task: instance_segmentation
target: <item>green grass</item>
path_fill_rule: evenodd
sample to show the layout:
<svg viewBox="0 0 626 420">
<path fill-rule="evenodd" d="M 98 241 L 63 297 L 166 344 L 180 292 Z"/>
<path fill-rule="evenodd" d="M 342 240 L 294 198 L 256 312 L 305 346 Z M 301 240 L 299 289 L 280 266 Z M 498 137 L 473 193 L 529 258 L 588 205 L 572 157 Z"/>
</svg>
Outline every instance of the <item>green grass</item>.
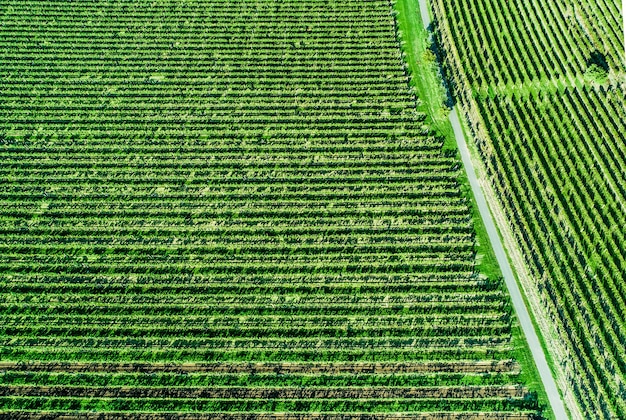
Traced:
<svg viewBox="0 0 626 420">
<path fill-rule="evenodd" d="M 439 73 L 439 68 L 428 32 L 421 22 L 419 4 L 418 0 L 396 0 L 393 7 L 397 13 L 397 21 L 402 40 L 402 48 L 407 60 L 412 77 L 410 83 L 417 93 L 419 100 L 417 109 L 427 114 L 427 120 L 445 139 L 443 150 L 456 149 L 451 125 L 448 120 L 449 109 L 446 105 L 447 97 L 446 91 Z"/>
<path fill-rule="evenodd" d="M 117 387 L 121 386 L 172 387 L 271 387 L 282 386 L 301 387 L 306 386 L 329 387 L 375 387 L 388 386 L 392 387 L 445 386 L 473 386 L 506 385 L 519 381 L 518 374 L 512 373 L 495 373 L 491 374 L 473 373 L 427 373 L 405 374 L 401 373 L 385 374 L 357 374 L 353 373 L 317 375 L 311 374 L 290 374 L 278 375 L 265 373 L 249 374 L 250 373 L 235 374 L 188 373 L 184 374 L 170 373 L 67 373 L 32 372 L 8 371 L 0 374 L 0 385 L 62 386 L 84 386 Z"/>
</svg>

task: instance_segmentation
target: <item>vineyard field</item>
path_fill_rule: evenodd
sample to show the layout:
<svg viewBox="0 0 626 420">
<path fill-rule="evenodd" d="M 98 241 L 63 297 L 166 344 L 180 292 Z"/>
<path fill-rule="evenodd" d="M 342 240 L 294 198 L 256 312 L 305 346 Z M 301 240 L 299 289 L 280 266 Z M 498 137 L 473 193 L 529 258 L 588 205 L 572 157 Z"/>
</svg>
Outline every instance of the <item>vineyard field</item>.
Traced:
<svg viewBox="0 0 626 420">
<path fill-rule="evenodd" d="M 498 203 L 507 219 L 528 273 L 522 281 L 534 304 L 553 364 L 572 418 L 626 418 L 626 406 L 624 350 L 626 346 L 626 291 L 624 284 L 626 269 L 626 168 L 626 93 L 622 20 L 619 1 L 598 1 L 512 2 L 497 0 L 467 2 L 438 0 L 433 2 L 440 42 L 444 50 L 446 70 L 467 118 Z"/>
<path fill-rule="evenodd" d="M 551 417 L 497 268 L 482 273 L 479 258 L 489 251 L 477 241 L 477 222 L 462 180 L 460 159 L 444 149 L 444 139 L 420 99 L 407 62 L 394 4 L 384 0 L 326 0 L 70 1 L 0 0 L 0 419 L 378 419 L 515 420 Z"/>
</svg>

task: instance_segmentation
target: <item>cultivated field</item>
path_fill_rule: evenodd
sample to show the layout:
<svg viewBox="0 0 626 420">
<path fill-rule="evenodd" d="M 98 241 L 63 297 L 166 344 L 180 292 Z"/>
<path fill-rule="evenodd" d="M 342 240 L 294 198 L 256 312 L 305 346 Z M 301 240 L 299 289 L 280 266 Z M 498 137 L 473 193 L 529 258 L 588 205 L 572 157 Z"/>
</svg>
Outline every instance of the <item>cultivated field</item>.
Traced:
<svg viewBox="0 0 626 420">
<path fill-rule="evenodd" d="M 527 355 L 515 333 L 516 323 L 500 280 L 477 273 L 475 229 L 467 196 L 460 191 L 460 161 L 442 152 L 443 140 L 427 125 L 409 85 L 391 5 L 385 0 L 107 1 L 0 1 L 0 297 L 0 417 L 15 419 L 81 418 L 184 419 L 371 419 L 531 419 L 542 408 L 528 384 Z"/>
<path fill-rule="evenodd" d="M 626 243 L 624 227 L 626 223 L 626 119 L 622 22 L 619 1 L 595 1 L 515 2 L 493 0 L 467 1 L 434 1 L 434 8 L 446 56 L 447 69 L 470 122 L 494 188 L 508 218 L 531 276 L 525 283 L 526 289 L 537 296 L 535 302 L 553 360 L 573 415 L 585 418 L 626 418 L 625 362 L 626 332 Z"/>
</svg>

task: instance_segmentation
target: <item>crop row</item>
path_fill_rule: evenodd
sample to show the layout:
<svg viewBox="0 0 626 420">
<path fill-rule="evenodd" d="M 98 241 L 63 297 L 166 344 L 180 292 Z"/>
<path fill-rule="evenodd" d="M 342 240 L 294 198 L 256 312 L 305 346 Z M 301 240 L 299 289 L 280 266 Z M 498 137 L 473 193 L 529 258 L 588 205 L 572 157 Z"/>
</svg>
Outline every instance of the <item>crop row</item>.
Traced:
<svg viewBox="0 0 626 420">
<path fill-rule="evenodd" d="M 392 337 L 396 338 L 407 337 L 432 337 L 461 335 L 466 337 L 495 336 L 508 333 L 509 324 L 486 318 L 474 323 L 466 322 L 463 326 L 451 324 L 444 319 L 436 319 L 427 324 L 399 327 L 372 323 L 366 327 L 355 323 L 338 326 L 310 325 L 306 326 L 294 325 L 289 327 L 272 325 L 256 326 L 241 325 L 224 327 L 206 326 L 191 326 L 183 324 L 178 327 L 170 326 L 147 326 L 139 321 L 134 324 L 91 325 L 73 326 L 32 325 L 27 327 L 19 326 L 5 326 L 0 329 L 0 337 L 7 336 L 16 339 L 44 336 L 51 337 L 68 337 L 77 338 L 92 337 L 96 339 L 120 336 L 131 338 L 171 338 L 186 334 L 199 339 L 223 337 L 255 339 L 259 337 L 278 339 L 284 338 L 335 337 L 365 338 Z"/>
<path fill-rule="evenodd" d="M 154 316 L 137 316 L 136 327 L 139 330 L 155 328 L 171 332 L 174 326 L 178 326 L 182 328 L 211 329 L 229 327 L 233 329 L 240 328 L 258 328 L 265 325 L 269 329 L 280 327 L 290 324 L 297 328 L 306 327 L 311 328 L 316 327 L 325 328 L 342 326 L 348 333 L 353 326 L 359 329 L 367 328 L 374 330 L 368 326 L 376 324 L 384 328 L 390 328 L 394 329 L 412 327 L 423 328 L 427 325 L 433 325 L 439 323 L 452 325 L 457 324 L 478 325 L 497 321 L 506 322 L 510 320 L 509 315 L 495 309 L 484 313 L 452 313 L 445 311 L 439 314 L 435 313 L 424 313 L 407 316 L 351 316 L 347 323 L 344 316 L 323 315 L 319 316 L 310 316 L 305 314 L 292 316 L 266 316 L 261 318 L 240 316 L 210 317 L 203 317 L 199 316 L 191 317 L 169 316 L 165 314 Z M 74 317 L 43 314 L 32 318 L 34 324 L 24 327 L 22 315 L 5 316 L 6 324 L 2 327 L 3 331 L 14 329 L 21 330 L 52 329 L 61 327 L 67 329 L 85 327 L 102 328 L 106 325 L 113 329 L 120 328 L 124 329 L 132 327 L 135 317 L 113 316 L 104 315 L 95 320 L 90 320 L 86 315 Z"/>
<path fill-rule="evenodd" d="M 298 400 L 286 399 L 253 400 L 229 399 L 200 399 L 124 398 L 34 397 L 0 397 L 0 409 L 52 411 L 60 410 L 69 411 L 138 411 L 211 412 L 215 411 L 252 412 L 264 411 L 269 412 L 319 412 L 323 406 L 325 412 L 367 412 L 371 413 L 392 412 L 437 411 L 443 410 L 464 411 L 484 411 L 499 410 L 504 411 L 537 410 L 536 400 L 520 398 L 480 398 L 382 399 L 326 399 L 322 402 L 318 399 L 302 399 Z"/>
<path fill-rule="evenodd" d="M 381 282 L 358 282 L 356 278 L 350 283 L 331 284 L 290 282 L 286 283 L 272 282 L 268 284 L 258 284 L 247 282 L 234 282 L 172 283 L 166 283 L 162 282 L 149 284 L 125 283 L 97 283 L 90 279 L 90 283 L 49 281 L 43 283 L 25 282 L 21 278 L 11 281 L 4 281 L 0 282 L 5 291 L 13 294 L 10 299 L 17 300 L 18 293 L 27 293 L 38 294 L 42 297 L 50 293 L 67 295 L 79 293 L 86 294 L 94 293 L 101 294 L 129 294 L 156 295 L 165 293 L 176 296 L 189 294 L 214 295 L 221 292 L 228 295 L 235 294 L 251 295 L 268 293 L 271 289 L 271 294 L 277 296 L 289 294 L 318 295 L 349 295 L 354 296 L 358 294 L 371 295 L 383 292 L 393 295 L 404 293 L 416 294 L 437 291 L 442 293 L 465 292 L 496 287 L 494 282 L 468 281 L 450 281 L 440 282 L 436 281 L 418 282 L 407 278 L 405 282 L 395 282 L 391 283 Z"/>
<path fill-rule="evenodd" d="M 391 288 L 396 284 L 426 284 L 430 282 L 451 284 L 468 281 L 476 281 L 478 276 L 472 271 L 458 273 L 450 272 L 428 273 L 339 273 L 335 275 L 308 275 L 304 273 L 291 274 L 287 273 L 262 273 L 246 275 L 197 275 L 161 274 L 157 276 L 149 274 L 121 275 L 107 274 L 96 276 L 86 276 L 66 275 L 58 272 L 50 278 L 50 273 L 45 274 L 33 273 L 19 275 L 9 275 L 0 279 L 0 284 L 7 288 L 32 285 L 46 284 L 50 283 L 84 285 L 87 291 L 92 284 L 99 288 L 109 284 L 113 289 L 119 285 L 134 286 L 150 288 L 164 288 L 171 287 L 174 294 L 182 284 L 191 287 L 211 284 L 258 285 L 268 286 L 275 284 L 279 287 L 287 283 L 292 284 L 300 284 L 304 287 L 309 286 L 323 286 L 344 288 L 348 285 L 355 286 L 382 283 L 388 284 Z M 477 285 L 483 285 L 485 280 L 478 280 Z"/>
<path fill-rule="evenodd" d="M 169 305 L 164 308 L 162 303 L 155 306 L 130 304 L 126 303 L 117 305 L 112 304 L 64 306 L 47 303 L 24 305 L 3 305 L 0 310 L 3 315 L 38 316 L 43 312 L 48 315 L 64 315 L 91 316 L 97 318 L 101 316 L 154 316 L 158 315 L 185 316 L 244 316 L 287 315 L 302 315 L 307 314 L 311 316 L 332 315 L 361 316 L 398 315 L 412 315 L 418 313 L 439 313 L 444 310 L 453 313 L 489 313 L 496 309 L 503 309 L 508 308 L 501 302 L 479 299 L 480 295 L 474 295 L 474 300 L 464 300 L 448 302 L 435 300 L 430 302 L 380 305 L 373 308 L 371 304 L 331 304 L 327 303 L 322 307 L 318 304 L 306 304 L 301 302 L 296 304 L 252 305 L 195 305 L 191 306 L 179 305 Z"/>
</svg>

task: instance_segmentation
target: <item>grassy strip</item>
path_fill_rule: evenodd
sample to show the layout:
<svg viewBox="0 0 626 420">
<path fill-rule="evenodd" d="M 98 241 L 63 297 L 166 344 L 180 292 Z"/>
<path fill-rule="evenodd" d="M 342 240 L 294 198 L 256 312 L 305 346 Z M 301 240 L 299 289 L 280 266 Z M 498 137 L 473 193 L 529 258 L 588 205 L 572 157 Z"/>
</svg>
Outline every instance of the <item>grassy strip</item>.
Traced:
<svg viewBox="0 0 626 420">
<path fill-rule="evenodd" d="M 395 0 L 394 5 L 401 41 L 401 45 L 407 61 L 411 75 L 410 85 L 415 89 L 418 99 L 418 110 L 426 115 L 426 121 L 441 135 L 445 138 L 444 149 L 451 147 L 456 148 L 451 126 L 448 120 L 447 95 L 439 73 L 439 69 L 429 36 L 420 19 L 419 4 L 418 0 Z"/>
<path fill-rule="evenodd" d="M 381 386 L 395 387 L 440 386 L 468 386 L 516 384 L 519 380 L 519 375 L 513 373 L 497 374 L 458 374 L 436 373 L 410 374 L 370 374 L 348 373 L 339 375 L 287 374 L 227 374 L 223 373 L 209 374 L 184 374 L 160 373 L 146 374 L 74 373 L 22 372 L 10 371 L 0 374 L 0 384 L 4 385 L 71 386 L 88 386 L 111 387 L 119 386 L 168 387 L 231 387 L 235 386 L 258 387 L 281 386 L 281 387 L 342 386 L 372 387 Z"/>
<path fill-rule="evenodd" d="M 507 360 L 511 358 L 510 347 L 475 347 L 423 348 L 388 350 L 362 349 L 338 349 L 334 351 L 325 349 L 315 350 L 291 349 L 287 352 L 281 349 L 223 350 L 174 348 L 161 350 L 148 348 L 144 350 L 124 348 L 98 349 L 86 348 L 62 349 L 55 347 L 44 347 L 38 348 L 28 347 L 16 348 L 11 346 L 0 348 L 0 359 L 7 361 L 30 361 L 28 360 L 73 362 L 80 361 L 134 362 L 208 362 L 212 361 L 223 362 L 235 361 L 242 362 L 270 361 L 283 362 L 354 362 L 358 361 L 381 362 L 398 362 L 427 361 L 435 359 L 454 361 L 460 359 L 478 360 L 493 359 Z M 459 346 L 468 345 L 461 342 L 469 340 L 459 340 Z"/>
</svg>

